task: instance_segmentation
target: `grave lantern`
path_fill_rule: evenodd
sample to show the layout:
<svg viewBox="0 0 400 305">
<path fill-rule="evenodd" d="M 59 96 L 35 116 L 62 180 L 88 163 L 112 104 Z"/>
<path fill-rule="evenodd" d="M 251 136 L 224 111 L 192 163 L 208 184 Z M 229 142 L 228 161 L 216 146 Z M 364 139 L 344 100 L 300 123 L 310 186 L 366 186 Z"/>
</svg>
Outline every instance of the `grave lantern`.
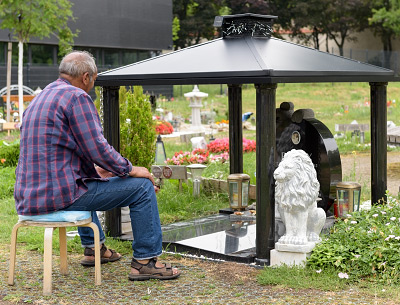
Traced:
<svg viewBox="0 0 400 305">
<path fill-rule="evenodd" d="M 228 183 L 230 207 L 234 210 L 244 210 L 248 205 L 249 198 L 249 194 L 250 176 L 246 174 L 230 174 L 227 179 Z"/>
<path fill-rule="evenodd" d="M 202 164 L 193 164 L 186 166 L 186 167 L 190 169 L 192 179 L 193 183 L 193 195 L 194 197 L 198 197 L 200 194 L 200 187 L 202 178 L 201 178 L 203 170 L 207 167 L 206 166 Z"/>
<path fill-rule="evenodd" d="M 158 135 L 156 143 L 155 160 L 155 164 L 165 164 L 166 158 L 166 154 L 164 144 L 161 138 L 161 135 Z"/>
<path fill-rule="evenodd" d="M 339 182 L 336 186 L 336 192 L 335 215 L 337 217 L 345 217 L 345 215 L 354 211 L 359 211 L 360 201 L 361 189 L 361 185 L 355 182 Z"/>
</svg>

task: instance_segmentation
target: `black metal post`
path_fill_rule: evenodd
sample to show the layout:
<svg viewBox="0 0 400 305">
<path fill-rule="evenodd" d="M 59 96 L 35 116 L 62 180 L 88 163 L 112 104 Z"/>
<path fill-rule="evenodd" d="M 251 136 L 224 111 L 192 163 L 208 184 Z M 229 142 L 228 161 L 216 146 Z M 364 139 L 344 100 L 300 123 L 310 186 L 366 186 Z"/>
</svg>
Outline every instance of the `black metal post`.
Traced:
<svg viewBox="0 0 400 305">
<path fill-rule="evenodd" d="M 372 204 L 379 203 L 382 199 L 386 201 L 387 179 L 387 82 L 377 82 L 375 83 L 370 83 L 370 89 L 371 101 L 370 105 L 371 135 L 371 200 Z"/>
<path fill-rule="evenodd" d="M 260 265 L 270 265 L 270 251 L 274 249 L 275 239 L 275 206 L 273 173 L 275 169 L 276 131 L 276 103 L 275 96 L 277 84 L 255 84 L 256 92 L 256 199 L 257 197 L 256 208 L 257 212 L 256 217 L 256 263 Z"/>
<path fill-rule="evenodd" d="M 230 170 L 230 174 L 243 172 L 243 143 L 242 120 L 242 90 L 241 85 L 228 85 L 228 92 L 229 114 L 229 150 Z"/>
<path fill-rule="evenodd" d="M 105 137 L 110 145 L 112 145 L 118 152 L 120 149 L 120 134 L 119 105 L 119 87 L 103 87 L 103 125 L 104 133 Z M 112 237 L 117 237 L 121 236 L 122 232 L 121 227 L 121 212 L 120 208 L 116 208 L 105 212 L 105 231 Z"/>
</svg>

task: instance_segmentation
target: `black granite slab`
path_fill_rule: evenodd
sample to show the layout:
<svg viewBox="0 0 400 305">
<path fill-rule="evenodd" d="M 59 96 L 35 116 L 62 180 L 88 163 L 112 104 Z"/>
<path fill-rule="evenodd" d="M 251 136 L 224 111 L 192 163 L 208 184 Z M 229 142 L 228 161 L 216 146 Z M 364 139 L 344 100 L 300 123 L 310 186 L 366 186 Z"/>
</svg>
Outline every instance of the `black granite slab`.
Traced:
<svg viewBox="0 0 400 305">
<path fill-rule="evenodd" d="M 185 253 L 215 259 L 219 259 L 229 261 L 234 261 L 249 264 L 254 262 L 256 257 L 256 246 L 255 242 L 256 234 L 256 229 L 255 220 L 250 219 L 241 220 L 236 218 L 232 218 L 229 214 L 219 214 L 184 222 L 180 222 L 162 226 L 163 236 L 163 246 L 165 250 L 180 253 Z M 284 233 L 284 225 L 277 217 L 275 227 L 276 234 L 275 239 L 276 242 Z M 333 217 L 328 217 L 323 232 L 328 233 L 329 229 L 333 224 L 335 220 Z M 132 240 L 133 236 L 130 234 L 121 236 L 121 240 Z"/>
</svg>

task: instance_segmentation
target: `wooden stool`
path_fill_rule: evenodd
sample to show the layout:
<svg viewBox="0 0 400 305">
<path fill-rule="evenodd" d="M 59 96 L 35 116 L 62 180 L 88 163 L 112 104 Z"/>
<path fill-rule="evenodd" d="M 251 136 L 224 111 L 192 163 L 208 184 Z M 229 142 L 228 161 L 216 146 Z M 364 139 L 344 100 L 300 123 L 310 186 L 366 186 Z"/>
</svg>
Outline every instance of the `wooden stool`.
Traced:
<svg viewBox="0 0 400 305">
<path fill-rule="evenodd" d="M 53 230 L 58 227 L 59 231 L 60 255 L 60 268 L 61 274 L 66 275 L 68 274 L 67 258 L 66 227 L 88 227 L 92 228 L 94 232 L 95 250 L 95 285 L 101 285 L 101 273 L 100 250 L 99 230 L 96 224 L 92 222 L 91 216 L 90 218 L 73 222 L 62 222 L 20 221 L 13 227 L 11 240 L 9 274 L 8 283 L 10 285 L 14 285 L 14 277 L 16 257 L 17 232 L 20 227 L 27 227 L 31 226 L 38 227 L 45 227 L 44 238 L 44 258 L 43 295 L 51 295 L 52 291 L 52 244 Z"/>
</svg>

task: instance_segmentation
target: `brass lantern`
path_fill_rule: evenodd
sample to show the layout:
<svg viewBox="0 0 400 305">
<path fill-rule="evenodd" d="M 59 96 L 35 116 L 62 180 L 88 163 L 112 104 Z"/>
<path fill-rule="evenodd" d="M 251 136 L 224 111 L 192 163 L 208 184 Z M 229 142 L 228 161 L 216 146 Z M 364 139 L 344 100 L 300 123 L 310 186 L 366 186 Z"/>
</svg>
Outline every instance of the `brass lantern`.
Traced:
<svg viewBox="0 0 400 305">
<path fill-rule="evenodd" d="M 246 174 L 230 174 L 227 179 L 228 183 L 230 207 L 234 210 L 244 210 L 248 206 L 249 200 L 249 194 L 250 176 Z"/>
<path fill-rule="evenodd" d="M 335 217 L 345 217 L 347 213 L 351 213 L 355 211 L 359 211 L 360 204 L 361 190 L 361 185 L 355 182 L 339 182 L 336 186 L 336 196 Z"/>
</svg>

